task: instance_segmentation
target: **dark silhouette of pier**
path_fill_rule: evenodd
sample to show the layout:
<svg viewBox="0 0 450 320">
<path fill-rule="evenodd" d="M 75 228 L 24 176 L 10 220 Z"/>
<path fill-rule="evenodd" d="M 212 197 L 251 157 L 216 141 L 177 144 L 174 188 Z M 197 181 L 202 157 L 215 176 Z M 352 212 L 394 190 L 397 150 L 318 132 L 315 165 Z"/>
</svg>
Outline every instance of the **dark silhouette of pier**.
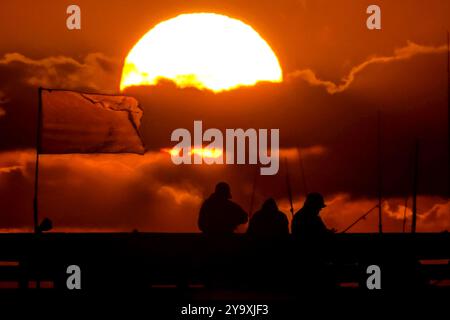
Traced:
<svg viewBox="0 0 450 320">
<path fill-rule="evenodd" d="M 193 292 L 198 289 L 228 289 L 236 292 L 250 290 L 269 292 L 282 292 L 294 296 L 306 290 L 366 290 L 367 266 L 378 265 L 381 269 L 382 290 L 441 290 L 432 284 L 450 279 L 450 233 L 382 234 L 335 234 L 332 240 L 326 239 L 310 241 L 294 239 L 289 235 L 277 237 L 254 237 L 244 234 L 233 234 L 225 236 L 210 236 L 202 234 L 166 234 L 133 232 L 129 233 L 84 233 L 0 234 L 0 282 L 15 282 L 18 290 L 35 290 L 29 285 L 34 281 L 51 284 L 51 290 L 67 291 L 66 280 L 68 276 L 66 270 L 69 265 L 78 265 L 81 269 L 82 291 L 140 290 L 155 290 L 171 288 L 176 291 Z M 438 264 L 420 262 L 424 260 L 441 260 Z"/>
</svg>

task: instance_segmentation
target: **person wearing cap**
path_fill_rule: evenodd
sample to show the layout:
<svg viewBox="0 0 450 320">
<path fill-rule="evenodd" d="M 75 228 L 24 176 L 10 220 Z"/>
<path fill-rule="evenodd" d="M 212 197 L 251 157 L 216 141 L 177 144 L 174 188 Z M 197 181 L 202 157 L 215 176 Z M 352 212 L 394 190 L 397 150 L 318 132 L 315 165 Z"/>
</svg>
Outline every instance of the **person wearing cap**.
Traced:
<svg viewBox="0 0 450 320">
<path fill-rule="evenodd" d="M 221 182 L 216 185 L 215 192 L 210 195 L 210 197 L 205 200 L 201 207 L 198 220 L 199 229 L 206 234 L 232 234 L 239 225 L 248 222 L 248 214 L 237 204 L 230 200 L 232 198 L 230 188 L 228 184 L 224 182 Z"/>
<path fill-rule="evenodd" d="M 307 196 L 303 206 L 299 211 L 297 211 L 293 218 L 291 228 L 292 234 L 297 237 L 304 237 L 308 238 L 315 237 L 321 237 L 328 234 L 333 233 L 333 230 L 329 230 L 325 225 L 319 215 L 321 210 L 326 207 L 323 196 L 319 193 L 313 192 L 315 193 L 309 193 Z"/>
</svg>

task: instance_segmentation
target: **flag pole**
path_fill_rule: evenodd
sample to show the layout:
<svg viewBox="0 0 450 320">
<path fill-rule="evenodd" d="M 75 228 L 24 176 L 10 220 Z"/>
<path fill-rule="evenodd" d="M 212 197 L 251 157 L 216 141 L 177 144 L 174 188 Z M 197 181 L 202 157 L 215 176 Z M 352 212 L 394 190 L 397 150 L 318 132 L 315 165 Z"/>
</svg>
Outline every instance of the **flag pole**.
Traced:
<svg viewBox="0 0 450 320">
<path fill-rule="evenodd" d="M 447 125 L 448 135 L 448 187 L 448 195 L 450 198 L 450 34 L 448 30 L 447 31 L 447 105 L 448 121 Z"/>
<path fill-rule="evenodd" d="M 377 178 L 378 182 L 377 180 L 378 187 L 377 185 L 378 211 L 378 230 L 380 234 L 383 233 L 382 224 L 382 156 L 381 151 L 382 153 L 381 138 L 381 111 L 379 110 L 378 109 L 377 118 L 377 173 L 378 177 Z"/>
<path fill-rule="evenodd" d="M 41 137 L 42 115 L 42 89 L 40 86 L 38 89 L 38 107 L 37 114 L 36 137 L 36 149 L 35 172 L 34 190 L 33 213 L 33 219 L 34 233 L 38 233 L 39 220 L 38 209 L 38 203 L 39 169 L 39 156 L 41 149 Z"/>
<path fill-rule="evenodd" d="M 414 163 L 413 184 L 413 192 L 412 213 L 412 218 L 411 233 L 416 233 L 417 208 L 417 195 L 418 183 L 419 161 L 419 147 L 420 147 L 418 138 L 415 142 L 414 159 Z"/>
</svg>

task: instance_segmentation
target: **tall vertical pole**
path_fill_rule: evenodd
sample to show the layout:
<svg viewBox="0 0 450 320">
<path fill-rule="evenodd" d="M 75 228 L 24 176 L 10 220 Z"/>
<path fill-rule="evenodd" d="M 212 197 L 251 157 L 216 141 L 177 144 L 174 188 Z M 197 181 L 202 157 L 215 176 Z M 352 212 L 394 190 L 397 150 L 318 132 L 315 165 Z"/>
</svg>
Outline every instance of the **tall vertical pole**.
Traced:
<svg viewBox="0 0 450 320">
<path fill-rule="evenodd" d="M 249 221 L 251 217 L 252 217 L 254 204 L 256 190 L 258 174 L 259 174 L 259 170 L 257 167 L 256 169 L 253 181 L 251 198 L 249 212 Z"/>
<path fill-rule="evenodd" d="M 411 177 L 411 173 L 413 169 L 414 150 L 412 150 L 411 153 L 408 158 L 408 166 L 406 172 L 406 176 L 405 181 L 407 181 L 407 186 L 405 194 L 404 207 L 403 221 L 402 232 L 405 233 L 406 231 L 407 215 L 407 211 L 408 201 L 410 194 L 409 190 L 410 192 L 409 186 L 410 188 L 410 182 L 412 181 Z"/>
<path fill-rule="evenodd" d="M 42 89 L 40 86 L 38 89 L 38 106 L 37 115 L 36 138 L 36 150 L 35 171 L 34 192 L 33 213 L 33 217 L 34 233 L 38 233 L 39 220 L 38 209 L 38 198 L 39 176 L 39 155 L 41 151 L 41 137 L 42 115 Z"/>
<path fill-rule="evenodd" d="M 303 190 L 305 194 L 305 199 L 308 193 L 308 189 L 307 185 L 305 172 L 303 163 L 303 159 L 301 153 L 301 149 L 299 145 L 297 148 L 300 172 L 302 181 L 303 189 Z"/>
<path fill-rule="evenodd" d="M 419 160 L 419 142 L 417 138 L 415 142 L 414 161 L 413 183 L 413 190 L 412 215 L 412 219 L 411 232 L 414 233 L 416 232 L 417 209 L 417 196 L 418 182 Z"/>
<path fill-rule="evenodd" d="M 406 222 L 407 206 L 408 199 L 406 196 L 404 204 L 404 212 L 403 219 L 402 232 L 405 233 L 406 227 Z"/>
<path fill-rule="evenodd" d="M 450 35 L 448 30 L 447 32 L 447 92 L 448 112 L 448 163 L 448 196 L 450 199 Z"/>
<path fill-rule="evenodd" d="M 377 119 L 377 160 L 378 182 L 377 190 L 378 204 L 378 227 L 380 235 L 383 231 L 382 230 L 382 153 L 381 148 L 382 150 L 381 143 L 381 112 L 382 111 L 378 110 Z"/>
</svg>

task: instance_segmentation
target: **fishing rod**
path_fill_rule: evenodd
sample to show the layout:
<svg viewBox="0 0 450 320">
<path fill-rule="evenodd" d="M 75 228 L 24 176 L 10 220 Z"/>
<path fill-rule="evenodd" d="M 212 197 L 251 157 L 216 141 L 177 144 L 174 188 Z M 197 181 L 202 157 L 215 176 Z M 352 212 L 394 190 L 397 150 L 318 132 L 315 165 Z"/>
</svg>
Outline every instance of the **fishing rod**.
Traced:
<svg viewBox="0 0 450 320">
<path fill-rule="evenodd" d="M 286 170 L 286 183 L 288 195 L 290 206 L 290 210 L 292 217 L 294 216 L 293 199 L 292 195 L 292 191 L 290 181 L 288 164 L 286 156 L 284 159 Z"/>
<path fill-rule="evenodd" d="M 343 231 L 340 233 L 345 233 L 360 221 L 365 219 L 371 212 L 379 207 L 379 204 L 377 204 L 361 216 L 349 226 Z"/>
</svg>

